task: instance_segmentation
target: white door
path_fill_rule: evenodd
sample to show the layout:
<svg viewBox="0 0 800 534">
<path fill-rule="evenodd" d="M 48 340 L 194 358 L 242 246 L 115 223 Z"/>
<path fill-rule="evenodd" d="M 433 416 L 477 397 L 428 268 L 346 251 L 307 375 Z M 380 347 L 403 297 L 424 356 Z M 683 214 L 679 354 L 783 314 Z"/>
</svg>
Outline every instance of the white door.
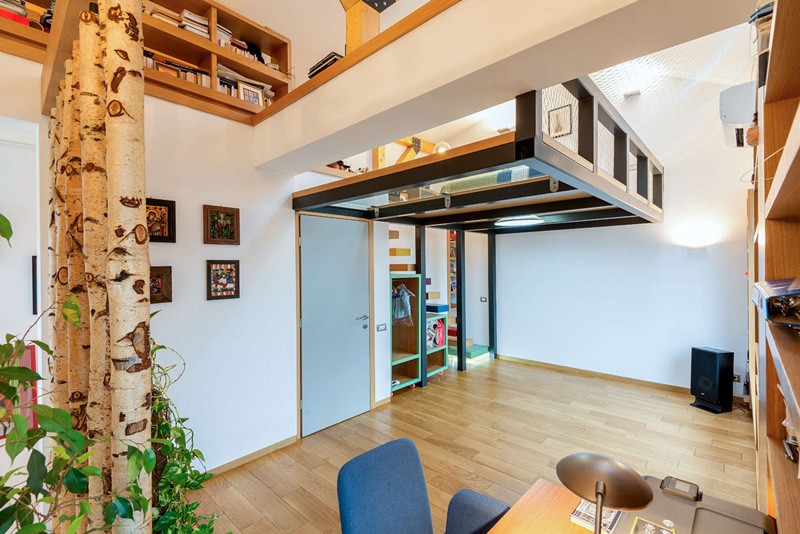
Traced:
<svg viewBox="0 0 800 534">
<path fill-rule="evenodd" d="M 369 410 L 370 406 L 370 344 L 369 231 L 367 222 L 304 215 L 300 217 L 301 259 L 301 364 L 302 436 L 306 436 Z"/>
</svg>

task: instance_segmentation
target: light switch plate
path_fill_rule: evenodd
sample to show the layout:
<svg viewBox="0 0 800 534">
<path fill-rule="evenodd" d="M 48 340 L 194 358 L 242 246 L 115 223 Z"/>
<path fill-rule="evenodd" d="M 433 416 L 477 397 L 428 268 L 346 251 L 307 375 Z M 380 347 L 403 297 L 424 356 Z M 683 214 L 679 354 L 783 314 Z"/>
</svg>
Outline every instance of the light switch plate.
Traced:
<svg viewBox="0 0 800 534">
<path fill-rule="evenodd" d="M 382 332 L 387 330 L 387 323 L 377 324 L 377 332 Z"/>
<path fill-rule="evenodd" d="M 487 297 L 480 297 L 480 302 L 484 303 L 488 302 L 488 301 Z"/>
</svg>

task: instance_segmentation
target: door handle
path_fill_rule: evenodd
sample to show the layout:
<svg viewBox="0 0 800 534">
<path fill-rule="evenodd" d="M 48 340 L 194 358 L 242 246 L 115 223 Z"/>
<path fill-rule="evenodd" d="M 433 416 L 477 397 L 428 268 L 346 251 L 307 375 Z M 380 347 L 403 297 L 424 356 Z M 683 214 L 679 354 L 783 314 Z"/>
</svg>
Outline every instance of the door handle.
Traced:
<svg viewBox="0 0 800 534">
<path fill-rule="evenodd" d="M 369 315 L 362 315 L 364 316 L 357 317 L 356 320 L 367 320 L 369 319 Z"/>
</svg>

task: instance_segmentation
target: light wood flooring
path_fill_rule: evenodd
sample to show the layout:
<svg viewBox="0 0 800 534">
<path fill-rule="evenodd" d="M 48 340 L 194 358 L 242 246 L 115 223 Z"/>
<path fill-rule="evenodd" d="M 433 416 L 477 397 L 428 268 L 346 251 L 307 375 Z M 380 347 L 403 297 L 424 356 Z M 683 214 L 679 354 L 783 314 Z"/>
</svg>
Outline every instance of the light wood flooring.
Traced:
<svg viewBox="0 0 800 534">
<path fill-rule="evenodd" d="M 326 429 L 290 446 L 212 479 L 197 495 L 203 513 L 218 515 L 217 532 L 268 533 L 314 533 L 339 531 L 336 479 L 340 466 L 358 454 L 395 438 L 410 437 L 418 446 L 425 472 L 436 531 L 444 531 L 447 505 L 452 495 L 461 488 L 472 488 L 511 505 L 540 477 L 556 482 L 555 466 L 559 459 L 574 452 L 592 451 L 613 455 L 644 474 L 662 477 L 668 474 L 698 483 L 705 493 L 755 507 L 755 458 L 752 423 L 742 410 L 716 416 L 689 406 L 691 396 L 651 386 L 577 375 L 497 359 L 473 365 L 467 373 L 447 372 L 428 386 L 395 394 L 391 404 Z"/>
</svg>

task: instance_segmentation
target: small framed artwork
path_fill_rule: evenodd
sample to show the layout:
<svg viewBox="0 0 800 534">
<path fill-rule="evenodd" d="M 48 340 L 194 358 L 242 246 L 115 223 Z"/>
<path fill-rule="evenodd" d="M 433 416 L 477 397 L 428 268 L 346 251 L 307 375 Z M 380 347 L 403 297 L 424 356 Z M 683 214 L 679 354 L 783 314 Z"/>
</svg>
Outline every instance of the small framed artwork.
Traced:
<svg viewBox="0 0 800 534">
<path fill-rule="evenodd" d="M 207 300 L 214 300 L 239 298 L 240 294 L 240 272 L 238 260 L 207 260 Z"/>
<path fill-rule="evenodd" d="M 155 304 L 172 302 L 172 275 L 171 266 L 152 266 L 150 274 L 150 287 L 151 303 Z"/>
<path fill-rule="evenodd" d="M 572 106 L 570 104 L 548 111 L 548 132 L 550 137 L 555 138 L 571 134 L 572 132 Z"/>
<path fill-rule="evenodd" d="M 180 72 L 178 69 L 161 62 L 155 62 L 155 69 L 156 71 L 165 73 L 177 78 L 180 78 Z"/>
<path fill-rule="evenodd" d="M 176 201 L 148 198 L 146 200 L 146 213 L 147 225 L 149 236 L 151 242 L 161 242 L 176 243 Z"/>
<path fill-rule="evenodd" d="M 204 244 L 219 244 L 240 245 L 240 221 L 238 208 L 204 205 L 203 210 Z"/>
<path fill-rule="evenodd" d="M 263 107 L 264 105 L 264 96 L 263 91 L 258 87 L 238 80 L 238 90 L 239 98 L 247 102 Z"/>
</svg>

